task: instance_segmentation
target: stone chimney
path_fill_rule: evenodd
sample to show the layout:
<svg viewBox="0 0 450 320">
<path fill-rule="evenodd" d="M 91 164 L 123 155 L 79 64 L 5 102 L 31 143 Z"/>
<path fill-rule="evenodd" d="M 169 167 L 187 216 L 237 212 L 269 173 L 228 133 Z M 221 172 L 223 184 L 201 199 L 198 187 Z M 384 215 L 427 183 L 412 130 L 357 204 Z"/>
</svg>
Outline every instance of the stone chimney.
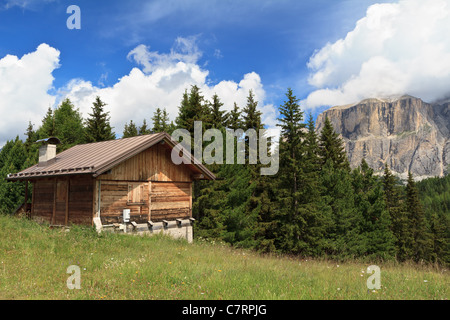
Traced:
<svg viewBox="0 0 450 320">
<path fill-rule="evenodd" d="M 54 163 L 56 160 L 56 145 L 61 143 L 60 142 L 58 138 L 54 137 L 50 138 L 39 140 L 35 143 L 40 143 L 40 142 L 44 143 L 39 147 L 39 161 L 38 166 L 40 167 L 44 167 Z"/>
</svg>

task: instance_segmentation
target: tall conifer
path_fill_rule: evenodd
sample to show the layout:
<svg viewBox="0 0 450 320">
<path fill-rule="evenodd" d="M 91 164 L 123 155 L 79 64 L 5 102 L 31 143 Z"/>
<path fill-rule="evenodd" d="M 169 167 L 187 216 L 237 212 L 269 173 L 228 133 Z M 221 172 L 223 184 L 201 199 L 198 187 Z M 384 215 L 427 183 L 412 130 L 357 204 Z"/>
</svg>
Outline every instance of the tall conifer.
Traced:
<svg viewBox="0 0 450 320">
<path fill-rule="evenodd" d="M 344 144 L 342 140 L 339 136 L 335 131 L 328 117 L 326 117 L 320 136 L 319 143 L 320 149 L 319 153 L 322 160 L 322 164 L 325 164 L 329 159 L 333 166 L 337 168 L 344 168 L 348 170 L 350 169 L 345 150 Z"/>
<path fill-rule="evenodd" d="M 110 123 L 110 118 L 109 113 L 104 110 L 106 104 L 97 96 L 92 108 L 92 113 L 90 113 L 88 118 L 85 121 L 85 132 L 86 142 L 90 143 L 110 140 L 114 140 L 116 138 L 115 134 L 112 130 Z"/>
<path fill-rule="evenodd" d="M 424 260 L 428 261 L 432 260 L 432 238 L 428 231 L 425 215 L 422 205 L 420 201 L 418 191 L 412 174 L 409 171 L 406 189 L 406 209 L 410 225 L 410 229 L 412 241 L 411 245 L 412 251 L 412 259 L 416 261 Z"/>
</svg>

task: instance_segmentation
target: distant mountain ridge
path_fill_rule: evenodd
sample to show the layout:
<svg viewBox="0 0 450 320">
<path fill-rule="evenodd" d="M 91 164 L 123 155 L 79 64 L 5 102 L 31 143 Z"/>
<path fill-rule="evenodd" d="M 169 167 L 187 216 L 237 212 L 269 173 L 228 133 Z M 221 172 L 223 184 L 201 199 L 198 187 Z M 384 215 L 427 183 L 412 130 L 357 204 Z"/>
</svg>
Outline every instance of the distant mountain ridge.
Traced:
<svg viewBox="0 0 450 320">
<path fill-rule="evenodd" d="M 363 158 L 377 172 L 382 172 L 386 162 L 392 171 L 405 180 L 409 170 L 417 180 L 431 177 L 444 175 L 450 163 L 450 102 L 429 104 L 416 97 L 406 95 L 398 98 L 384 99 L 366 99 L 358 103 L 349 105 L 332 107 L 319 115 L 316 122 L 316 127 L 319 133 L 323 126 L 325 118 L 329 118 L 335 129 L 343 138 L 351 167 L 357 167 Z"/>
</svg>

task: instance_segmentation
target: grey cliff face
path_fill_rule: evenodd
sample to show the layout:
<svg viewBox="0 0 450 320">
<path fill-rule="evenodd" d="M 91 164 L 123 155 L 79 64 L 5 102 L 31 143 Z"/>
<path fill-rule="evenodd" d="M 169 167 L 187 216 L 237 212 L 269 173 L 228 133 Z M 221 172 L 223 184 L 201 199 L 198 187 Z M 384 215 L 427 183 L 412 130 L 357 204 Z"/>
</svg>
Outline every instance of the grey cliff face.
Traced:
<svg viewBox="0 0 450 320">
<path fill-rule="evenodd" d="M 383 172 L 386 162 L 392 171 L 402 178 L 406 178 L 409 170 L 419 180 L 424 178 L 444 175 L 450 162 L 450 103 L 438 104 L 427 104 L 420 99 L 409 96 L 404 96 L 395 100 L 366 99 L 354 105 L 334 107 L 320 114 L 316 122 L 316 128 L 320 133 L 327 115 L 335 129 L 343 137 L 351 167 L 357 167 L 363 158 L 377 172 Z"/>
</svg>

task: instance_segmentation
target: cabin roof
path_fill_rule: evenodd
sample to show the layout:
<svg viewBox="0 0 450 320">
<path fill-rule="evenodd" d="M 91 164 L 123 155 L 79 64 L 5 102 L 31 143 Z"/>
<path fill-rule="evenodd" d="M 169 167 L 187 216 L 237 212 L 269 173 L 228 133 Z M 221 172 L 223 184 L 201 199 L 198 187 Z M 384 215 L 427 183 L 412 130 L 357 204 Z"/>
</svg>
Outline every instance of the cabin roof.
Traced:
<svg viewBox="0 0 450 320">
<path fill-rule="evenodd" d="M 166 133 L 157 133 L 147 135 L 93 143 L 87 144 L 77 145 L 56 155 L 56 161 L 46 166 L 35 165 L 18 173 L 8 175 L 6 180 L 25 180 L 46 177 L 69 175 L 90 174 L 94 177 L 98 176 L 154 145 L 163 141 L 173 148 L 178 144 Z M 186 156 L 191 160 L 189 166 L 192 170 L 203 174 L 206 179 L 212 180 L 216 179 L 215 175 L 202 164 L 195 160 L 190 153 Z"/>
</svg>

